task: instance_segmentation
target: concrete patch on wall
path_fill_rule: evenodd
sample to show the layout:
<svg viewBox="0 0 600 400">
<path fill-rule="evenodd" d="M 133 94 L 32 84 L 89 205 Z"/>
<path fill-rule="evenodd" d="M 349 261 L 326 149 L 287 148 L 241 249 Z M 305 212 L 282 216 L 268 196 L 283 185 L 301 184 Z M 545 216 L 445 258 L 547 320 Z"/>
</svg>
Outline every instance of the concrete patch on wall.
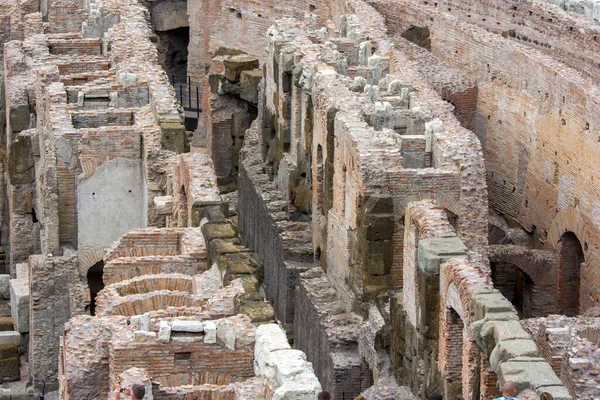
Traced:
<svg viewBox="0 0 600 400">
<path fill-rule="evenodd" d="M 141 162 L 132 160 L 116 159 L 105 163 L 89 178 L 80 182 L 78 192 L 78 214 L 79 218 L 78 233 L 79 248 L 99 248 L 110 247 L 112 242 L 118 240 L 122 235 L 135 228 L 146 228 L 145 212 L 146 208 L 145 185 Z"/>
</svg>

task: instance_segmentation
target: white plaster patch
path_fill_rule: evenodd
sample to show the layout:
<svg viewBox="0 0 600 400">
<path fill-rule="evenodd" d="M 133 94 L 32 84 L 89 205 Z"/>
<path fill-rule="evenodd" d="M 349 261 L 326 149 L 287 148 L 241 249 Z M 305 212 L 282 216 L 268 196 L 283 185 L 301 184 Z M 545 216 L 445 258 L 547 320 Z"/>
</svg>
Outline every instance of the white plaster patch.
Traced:
<svg viewBox="0 0 600 400">
<path fill-rule="evenodd" d="M 107 162 L 97 169 L 92 176 L 80 182 L 78 190 L 78 233 L 79 247 L 100 248 L 110 247 L 113 241 L 119 240 L 121 236 L 135 228 L 146 228 L 146 192 L 141 162 L 121 159 L 115 159 Z"/>
</svg>

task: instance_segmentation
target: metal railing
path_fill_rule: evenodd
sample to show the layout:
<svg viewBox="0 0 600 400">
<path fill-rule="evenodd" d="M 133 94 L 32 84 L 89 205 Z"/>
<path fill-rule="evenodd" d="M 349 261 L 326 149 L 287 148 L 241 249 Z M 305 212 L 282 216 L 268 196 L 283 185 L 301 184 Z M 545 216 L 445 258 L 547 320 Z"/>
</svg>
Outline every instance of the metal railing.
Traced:
<svg viewBox="0 0 600 400">
<path fill-rule="evenodd" d="M 180 103 L 184 110 L 186 130 L 193 131 L 197 129 L 199 116 L 202 111 L 200 106 L 201 90 L 199 85 L 192 84 L 190 76 L 173 75 L 169 75 L 169 79 L 171 84 L 175 90 L 177 99 Z"/>
</svg>

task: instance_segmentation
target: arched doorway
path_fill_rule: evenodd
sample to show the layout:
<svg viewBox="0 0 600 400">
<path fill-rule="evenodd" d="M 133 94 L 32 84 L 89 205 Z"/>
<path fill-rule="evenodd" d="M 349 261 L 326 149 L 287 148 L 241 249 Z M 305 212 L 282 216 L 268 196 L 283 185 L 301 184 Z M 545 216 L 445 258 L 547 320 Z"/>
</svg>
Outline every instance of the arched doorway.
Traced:
<svg viewBox="0 0 600 400">
<path fill-rule="evenodd" d="M 446 380 L 446 388 L 445 393 L 447 397 L 458 396 L 462 396 L 463 352 L 463 344 L 465 340 L 464 334 L 465 328 L 464 324 L 459 314 L 452 307 L 447 307 L 445 311 L 445 328 L 444 333 L 447 343 L 447 351 L 445 355 L 446 359 L 446 367 L 444 376 Z"/>
<path fill-rule="evenodd" d="M 87 281 L 90 292 L 91 301 L 90 306 L 90 315 L 95 315 L 95 300 L 99 292 L 104 288 L 103 278 L 103 274 L 104 262 L 100 261 L 90 267 L 87 273 Z"/>
<path fill-rule="evenodd" d="M 566 232 L 561 237 L 557 245 L 558 259 L 557 282 L 558 296 L 557 303 L 558 313 L 570 316 L 575 316 L 579 314 L 580 292 L 580 272 L 581 264 L 585 261 L 582 247 L 580 242 L 576 235 L 572 232 Z"/>
<path fill-rule="evenodd" d="M 495 286 L 515 307 L 519 314 L 519 318 L 527 318 L 534 317 L 532 310 L 532 300 L 534 292 L 534 283 L 530 276 L 514 265 L 506 262 L 492 262 L 491 265 L 492 280 Z"/>
</svg>

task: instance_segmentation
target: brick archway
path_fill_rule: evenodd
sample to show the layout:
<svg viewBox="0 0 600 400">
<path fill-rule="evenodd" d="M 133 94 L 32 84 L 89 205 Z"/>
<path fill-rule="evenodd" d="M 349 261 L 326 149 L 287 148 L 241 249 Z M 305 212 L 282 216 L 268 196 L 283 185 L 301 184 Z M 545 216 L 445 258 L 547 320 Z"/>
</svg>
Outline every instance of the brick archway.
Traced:
<svg viewBox="0 0 600 400">
<path fill-rule="evenodd" d="M 531 280 L 531 287 L 527 288 L 530 303 L 529 304 L 526 311 L 521 306 L 520 312 L 527 317 L 533 317 L 546 316 L 556 312 L 556 260 L 551 252 L 543 250 L 534 250 L 523 246 L 513 245 L 493 245 L 489 247 L 489 257 L 490 263 L 498 265 L 503 263 L 511 265 L 515 267 L 524 275 Z M 494 285 L 502 286 L 497 280 Z"/>
<path fill-rule="evenodd" d="M 580 314 L 580 293 L 581 269 L 582 265 L 585 261 L 583 250 L 581 243 L 577 237 L 573 232 L 565 232 L 561 237 L 557 245 L 556 251 L 558 267 L 556 283 L 557 289 L 557 308 L 559 313 L 569 316 L 575 316 Z"/>
<path fill-rule="evenodd" d="M 476 366 L 476 361 L 480 356 L 480 351 L 474 342 L 468 338 L 469 328 L 473 321 L 473 313 L 470 307 L 469 291 L 474 284 L 487 284 L 487 278 L 464 258 L 455 258 L 447 262 L 440 267 L 440 296 L 439 325 L 439 350 L 438 369 L 445 376 L 450 376 L 451 380 L 445 382 L 444 399 L 456 396 L 468 398 L 470 393 L 474 393 L 482 371 Z"/>
</svg>

